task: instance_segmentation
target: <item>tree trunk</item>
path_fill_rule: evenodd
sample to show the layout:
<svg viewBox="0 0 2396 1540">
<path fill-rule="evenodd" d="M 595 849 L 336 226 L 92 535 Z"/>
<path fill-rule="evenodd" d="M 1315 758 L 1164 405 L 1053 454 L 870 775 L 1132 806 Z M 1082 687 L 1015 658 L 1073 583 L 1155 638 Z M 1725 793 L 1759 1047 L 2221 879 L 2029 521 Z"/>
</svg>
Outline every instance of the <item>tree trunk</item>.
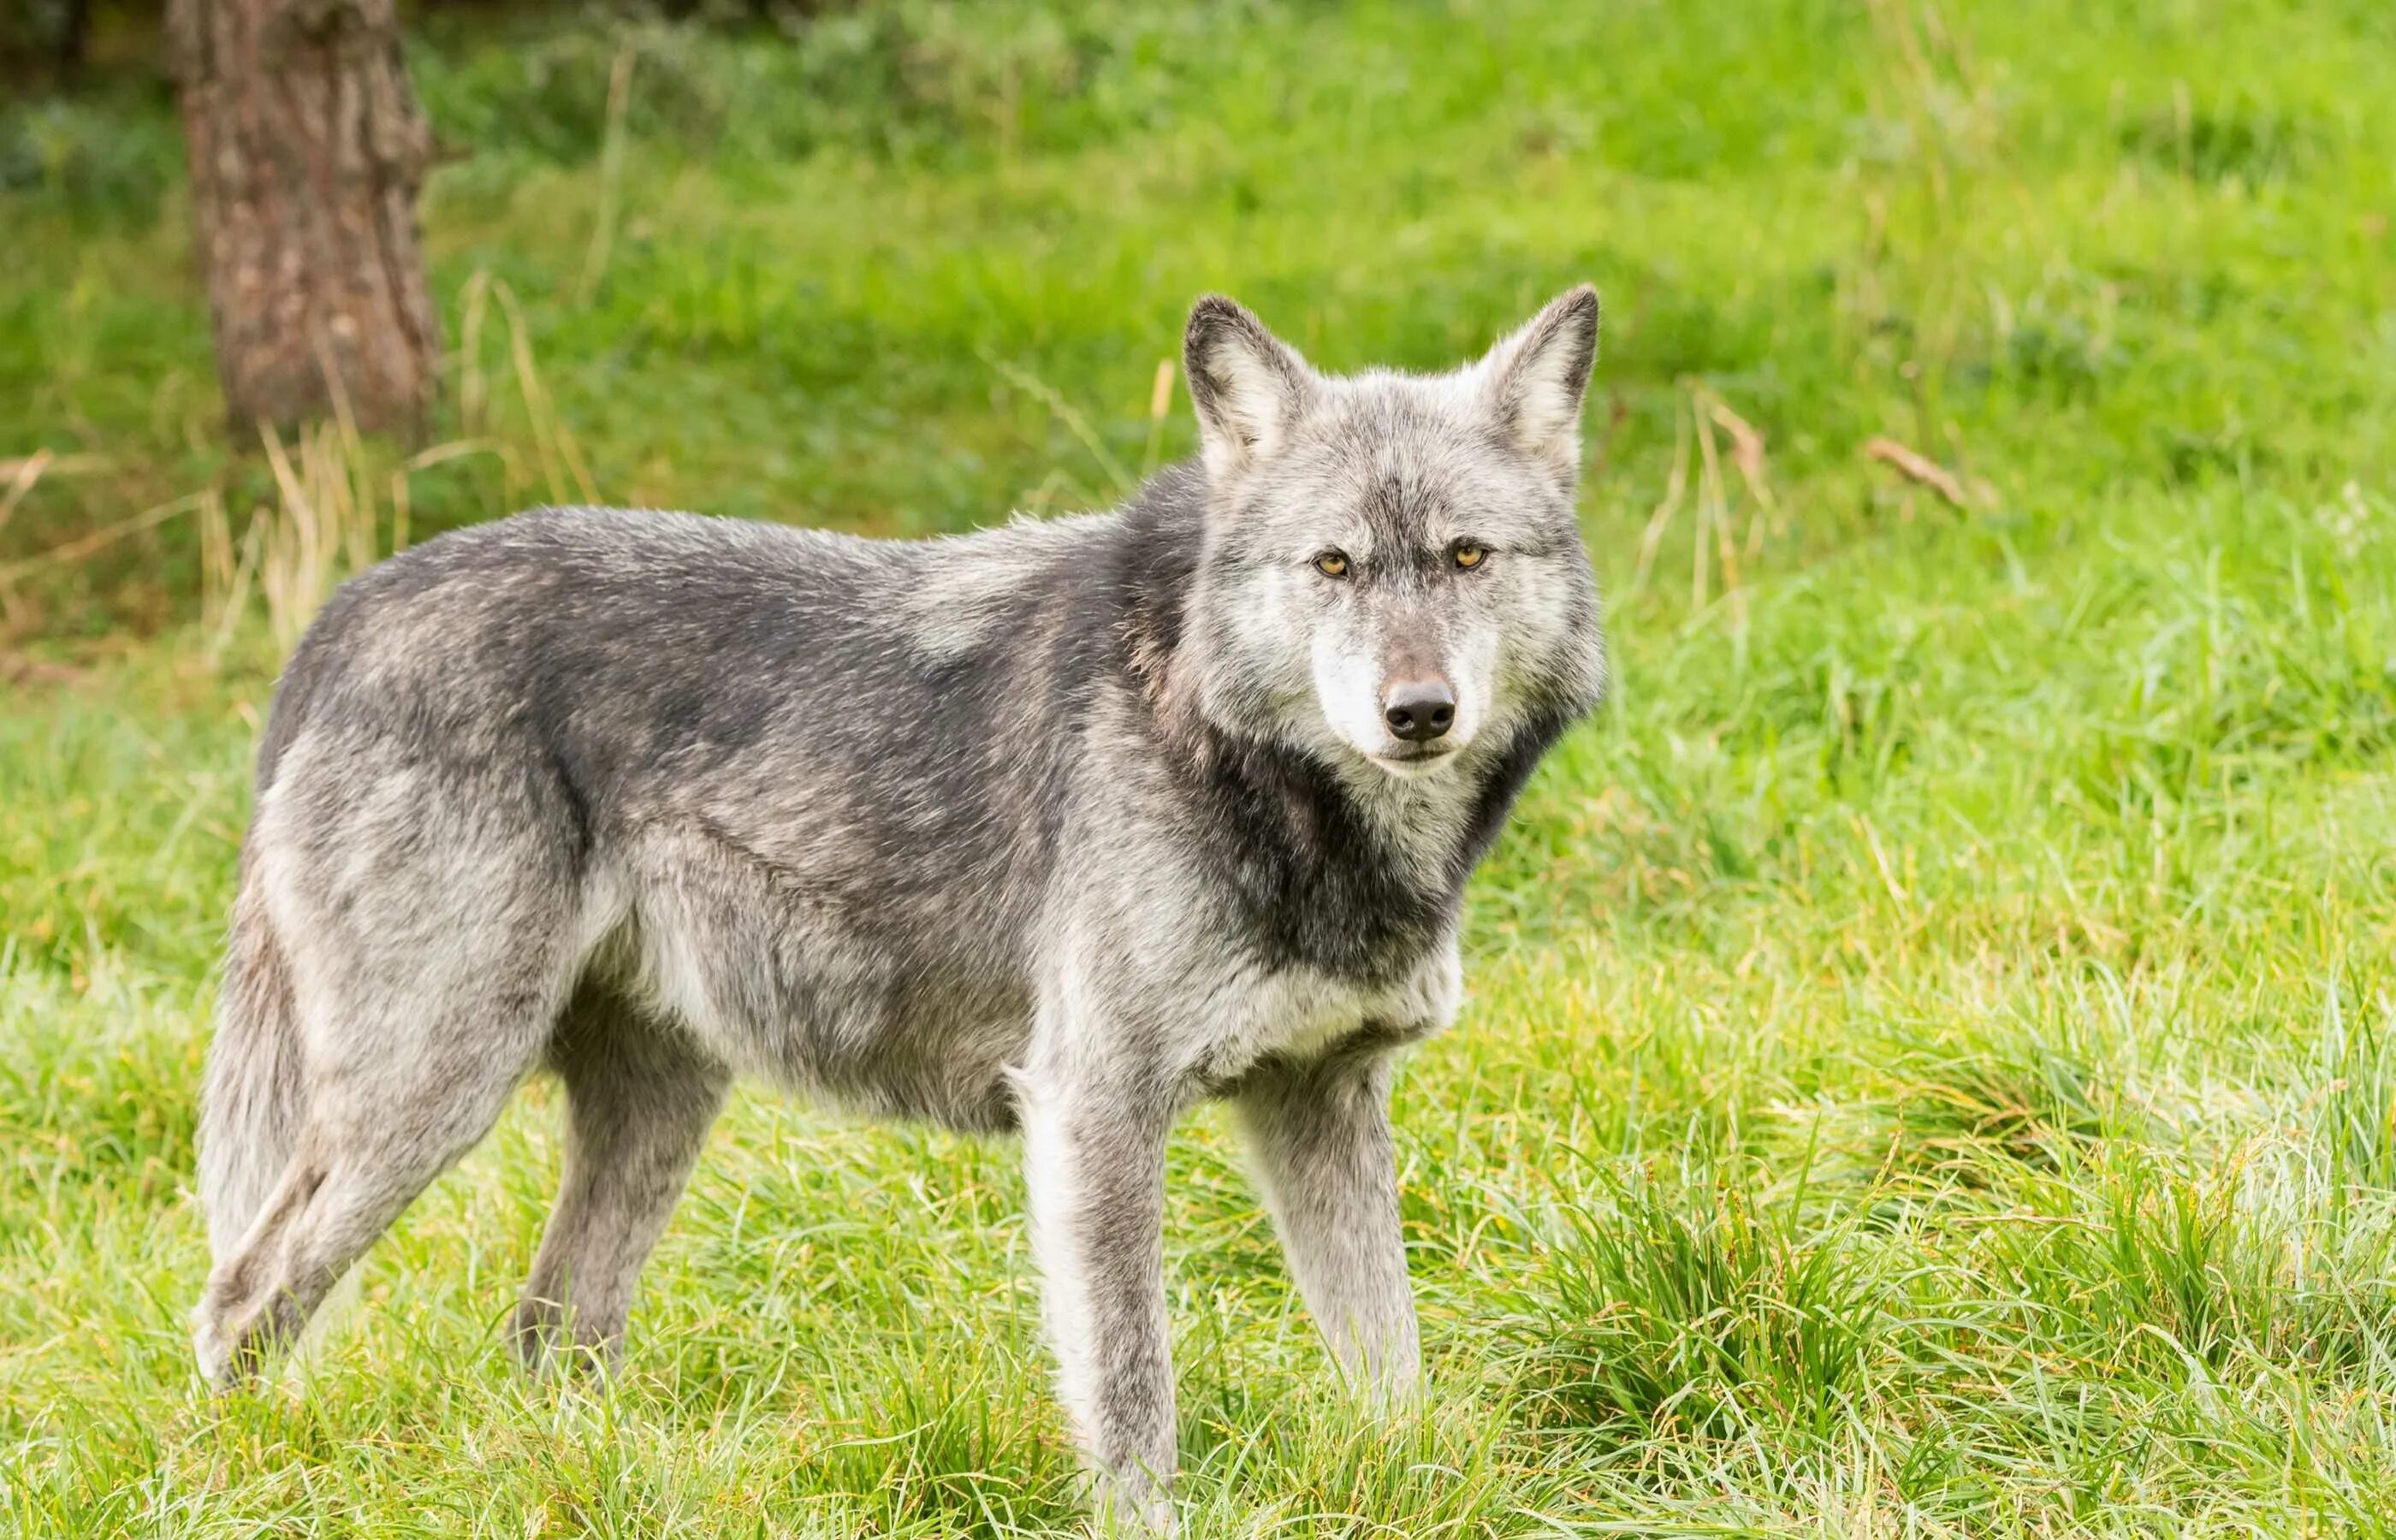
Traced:
<svg viewBox="0 0 2396 1540">
<path fill-rule="evenodd" d="M 55 56 L 59 80 L 68 84 L 77 83 L 81 76 L 87 50 L 90 20 L 90 0 L 66 0 Z"/>
<path fill-rule="evenodd" d="M 232 421 L 243 428 L 316 418 L 343 399 L 362 427 L 419 433 L 437 385 L 439 326 L 425 286 L 414 205 L 430 156 L 430 134 L 406 79 L 393 0 L 170 0 L 168 32 L 185 131 L 200 260 L 205 264 L 222 387 Z"/>
</svg>

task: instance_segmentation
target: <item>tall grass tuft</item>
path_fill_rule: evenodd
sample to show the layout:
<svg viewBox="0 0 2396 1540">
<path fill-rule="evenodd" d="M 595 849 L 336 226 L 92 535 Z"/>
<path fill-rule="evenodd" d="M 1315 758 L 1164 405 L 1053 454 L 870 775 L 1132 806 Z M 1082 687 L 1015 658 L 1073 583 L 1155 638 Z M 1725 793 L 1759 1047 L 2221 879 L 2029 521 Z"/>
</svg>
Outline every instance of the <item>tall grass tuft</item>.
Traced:
<svg viewBox="0 0 2396 1540">
<path fill-rule="evenodd" d="M 1552 1231 L 1522 1291 L 1526 1309 L 1511 1325 L 1525 1383 L 1537 1387 L 1546 1426 L 1623 1429 L 1637 1437 L 1735 1438 L 1759 1427 L 1827 1439 L 1870 1394 L 1875 1375 L 1887 1361 L 1893 1301 L 1901 1282 L 1887 1248 L 1872 1242 L 1851 1220 L 1811 1231 L 1799 1229 L 1793 1203 L 1766 1201 L 1753 1185 L 1704 1166 L 1668 1176 L 1636 1166 L 1602 1172 L 1592 1191 L 1557 1204 Z"/>
</svg>

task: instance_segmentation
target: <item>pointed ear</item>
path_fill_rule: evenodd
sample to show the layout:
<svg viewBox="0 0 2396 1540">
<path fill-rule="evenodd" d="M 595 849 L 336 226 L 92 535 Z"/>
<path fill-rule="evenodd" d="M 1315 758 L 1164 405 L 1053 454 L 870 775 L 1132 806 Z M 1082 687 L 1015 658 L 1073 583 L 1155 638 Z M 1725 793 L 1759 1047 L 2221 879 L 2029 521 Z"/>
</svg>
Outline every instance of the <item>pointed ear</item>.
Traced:
<svg viewBox="0 0 2396 1540">
<path fill-rule="evenodd" d="M 1191 311 L 1185 336 L 1184 368 L 1201 430 L 1203 457 L 1210 473 L 1220 475 L 1271 454 L 1285 439 L 1315 388 L 1315 376 L 1298 355 L 1272 336 L 1252 313 L 1228 298 L 1213 294 L 1201 299 Z"/>
<path fill-rule="evenodd" d="M 1596 355 L 1600 306 L 1596 290 L 1585 283 L 1554 299 L 1523 328 L 1497 344 L 1481 364 L 1492 409 L 1513 442 L 1525 453 L 1551 461 L 1568 474 L 1578 471 L 1578 427 L 1582 403 Z"/>
</svg>

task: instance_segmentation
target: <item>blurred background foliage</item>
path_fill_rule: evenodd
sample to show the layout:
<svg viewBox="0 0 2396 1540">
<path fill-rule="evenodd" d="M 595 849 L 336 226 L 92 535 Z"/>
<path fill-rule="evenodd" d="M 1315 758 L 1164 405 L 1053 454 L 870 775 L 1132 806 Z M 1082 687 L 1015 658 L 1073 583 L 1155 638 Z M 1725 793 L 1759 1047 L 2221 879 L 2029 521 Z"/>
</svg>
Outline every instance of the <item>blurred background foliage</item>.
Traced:
<svg viewBox="0 0 2396 1540">
<path fill-rule="evenodd" d="M 1839 488 L 1765 530 L 1766 558 L 1840 539 L 1851 509 L 1893 488 L 1857 461 L 1858 445 L 1885 432 L 2030 513 L 2034 488 L 2281 474 L 2334 485 L 2385 465 L 2387 191 L 2386 8 L 2364 0 L 2309 6 L 2299 27 L 2260 3 L 1941 7 L 1804 0 L 1754 7 L 1223 0 L 861 0 L 846 4 L 625 8 L 431 4 L 406 15 L 410 66 L 439 145 L 421 218 L 453 360 L 445 436 L 526 446 L 543 403 L 495 399 L 477 377 L 537 382 L 603 496 L 896 532 L 952 527 L 1009 506 L 1103 502 L 1147 452 L 1152 377 L 1194 292 L 1229 285 L 1330 365 L 1445 364 L 1572 278 L 1594 277 L 1609 298 L 1594 500 L 1657 497 L 1692 378 L 1760 429 L 1777 473 Z M 0 534 L 0 564 L 202 486 L 221 491 L 235 525 L 276 490 L 256 446 L 218 421 L 204 307 L 191 264 L 176 125 L 150 10 L 102 6 L 71 83 L 37 60 L 60 12 L 13 14 L 14 81 L 0 113 L 0 192 L 18 258 L 0 283 L 0 455 L 60 455 Z M 16 634 L 95 634 L 189 611 L 198 544 L 176 518 L 106 554 L 13 584 Z M 464 453 L 412 478 L 418 532 L 579 485 Z M 1162 428 L 1166 453 L 1188 447 L 1179 410 Z"/>
</svg>

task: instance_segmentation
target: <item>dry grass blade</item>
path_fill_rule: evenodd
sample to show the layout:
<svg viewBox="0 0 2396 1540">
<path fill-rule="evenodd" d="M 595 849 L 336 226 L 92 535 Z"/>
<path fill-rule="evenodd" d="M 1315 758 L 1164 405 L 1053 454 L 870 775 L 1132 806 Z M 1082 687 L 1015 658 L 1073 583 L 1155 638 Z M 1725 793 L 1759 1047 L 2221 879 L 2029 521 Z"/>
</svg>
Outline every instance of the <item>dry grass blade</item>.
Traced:
<svg viewBox="0 0 2396 1540">
<path fill-rule="evenodd" d="M 263 523 L 257 577 L 267 604 L 271 627 L 279 644 L 287 651 L 339 581 L 370 566 L 379 554 L 379 511 L 371 494 L 375 484 L 364 442 L 350 437 L 333 423 L 304 428 L 298 441 L 296 460 L 272 426 L 260 427 L 261 445 L 277 487 L 278 506 L 260 512 Z"/>
<path fill-rule="evenodd" d="M 323 480 L 342 483 L 344 508 L 366 510 L 365 518 L 344 518 L 341 530 L 352 573 L 362 571 L 375 560 L 373 497 L 366 463 L 366 451 L 346 392 L 324 338 L 320 335 L 316 345 L 320 365 L 325 370 L 339 442 L 321 432 L 302 442 L 303 458 L 313 458 Z"/>
<path fill-rule="evenodd" d="M 1701 386 L 1693 387 L 1693 397 L 1710 418 L 1728 434 L 1732 442 L 1730 458 L 1753 499 L 1767 512 L 1777 507 L 1765 472 L 1766 448 L 1764 435 L 1713 392 Z"/>
<path fill-rule="evenodd" d="M 1008 382 L 1043 404 L 1052 415 L 1091 455 L 1108 477 L 1117 494 L 1127 497 L 1138 488 L 1138 481 L 1107 446 L 1088 420 L 1057 390 L 1023 367 L 984 350 L 981 354 L 985 363 L 1006 378 Z"/>
<path fill-rule="evenodd" d="M 1177 364 L 1170 356 L 1159 360 L 1153 378 L 1150 405 L 1150 428 L 1140 472 L 1143 481 L 1152 474 L 1161 460 L 1164 434 L 1173 399 L 1177 376 Z"/>
<path fill-rule="evenodd" d="M 392 510 L 390 524 L 390 551 L 393 555 L 408 548 L 413 501 L 410 478 L 418 471 L 475 456 L 489 456 L 499 460 L 503 470 L 512 476 L 512 458 L 504 445 L 487 439 L 462 439 L 433 445 L 408 458 L 390 477 Z"/>
<path fill-rule="evenodd" d="M 279 509 L 267 514 L 261 577 L 272 625 L 279 644 L 286 652 L 294 644 L 329 584 L 329 573 L 324 570 L 332 551 L 321 538 L 316 500 L 303 485 L 285 451 L 279 433 L 270 425 L 261 427 L 260 439 L 279 493 Z"/>
<path fill-rule="evenodd" d="M 28 456 L 0 458 L 0 480 L 14 485 L 26 474 L 29 467 L 38 467 L 33 472 L 34 478 L 91 474 L 111 471 L 116 463 L 111 457 L 96 454 L 58 454 L 44 446 Z M 32 489 L 30 481 L 25 489 Z"/>
<path fill-rule="evenodd" d="M 0 494 L 0 528 L 5 528 L 19 506 L 57 458 L 46 446 L 28 458 L 15 462 L 7 491 Z"/>
<path fill-rule="evenodd" d="M 1866 457 L 1891 466 L 1911 483 L 1928 487 L 1958 511 L 1967 511 L 1971 503 L 1965 489 L 1957 478 L 1935 461 L 1887 436 L 1875 436 L 1865 445 Z"/>
<path fill-rule="evenodd" d="M 552 501 L 564 503 L 571 501 L 560 468 L 571 475 L 581 503 L 596 503 L 599 499 L 595 485 L 575 439 L 560 419 L 538 370 L 524 313 L 512 290 L 505 283 L 495 283 L 491 290 L 508 319 L 512 362 L 533 434 L 535 446 Z"/>
<path fill-rule="evenodd" d="M 160 505 L 17 563 L 0 567 L 0 583 L 10 582 L 49 566 L 78 560 L 128 537 L 154 527 L 181 513 L 196 509 L 212 494 L 202 491 Z"/>
<path fill-rule="evenodd" d="M 0 684 L 13 687 L 33 684 L 79 684 L 88 678 L 87 671 L 57 661 L 14 652 L 0 652 Z"/>
<path fill-rule="evenodd" d="M 1730 538 L 1731 522 L 1728 496 L 1721 470 L 1719 451 L 1710 415 L 1699 420 L 1700 497 L 1714 534 L 1725 593 L 1736 597 L 1742 585 L 1737 551 Z"/>
<path fill-rule="evenodd" d="M 1688 413 L 1675 411 L 1675 446 L 1666 492 L 1650 516 L 1641 538 L 1637 564 L 1628 591 L 1634 594 L 1643 590 L 1663 537 L 1685 493 L 1691 433 Z"/>
<path fill-rule="evenodd" d="M 487 398 L 487 385 L 481 365 L 481 338 L 489 301 L 490 280 L 487 269 L 477 268 L 468 280 L 463 290 L 457 357 L 459 370 L 459 405 L 460 426 L 471 436 L 484 431 Z"/>
<path fill-rule="evenodd" d="M 1765 445 L 1763 434 L 1705 385 L 1693 379 L 1683 381 L 1683 398 L 1676 403 L 1674 447 L 1666 492 L 1645 524 L 1629 591 L 1635 594 L 1644 588 L 1665 534 L 1690 489 L 1691 467 L 1696 466 L 1695 530 L 1691 555 L 1690 604 L 1693 612 L 1705 609 L 1711 595 L 1714 570 L 1719 569 L 1724 595 L 1731 601 L 1734 631 L 1745 635 L 1746 602 L 1742 585 L 1742 564 L 1760 555 L 1766 516 L 1778 511 L 1765 469 Z M 1754 511 L 1743 552 L 1734 537 L 1735 511 L 1722 463 L 1725 458 L 1737 471 Z M 1729 440 L 1726 457 L 1716 430 Z"/>
<path fill-rule="evenodd" d="M 223 655 L 246 607 L 251 591 L 264 561 L 267 525 L 272 515 L 263 508 L 255 512 L 240 544 L 238 558 L 224 587 L 221 603 L 204 654 L 212 664 Z"/>
<path fill-rule="evenodd" d="M 213 630 L 222 619 L 233 585 L 235 569 L 235 554 L 229 513 L 220 493 L 211 488 L 196 517 L 199 544 L 203 625 Z"/>
<path fill-rule="evenodd" d="M 626 118 L 638 48 L 628 43 L 619 51 L 611 68 L 600 169 L 599 201 L 592 236 L 576 294 L 577 304 L 588 306 L 595 298 L 611 259 L 613 243 L 619 212 Z"/>
</svg>

